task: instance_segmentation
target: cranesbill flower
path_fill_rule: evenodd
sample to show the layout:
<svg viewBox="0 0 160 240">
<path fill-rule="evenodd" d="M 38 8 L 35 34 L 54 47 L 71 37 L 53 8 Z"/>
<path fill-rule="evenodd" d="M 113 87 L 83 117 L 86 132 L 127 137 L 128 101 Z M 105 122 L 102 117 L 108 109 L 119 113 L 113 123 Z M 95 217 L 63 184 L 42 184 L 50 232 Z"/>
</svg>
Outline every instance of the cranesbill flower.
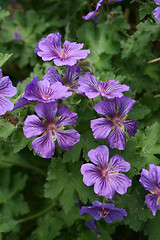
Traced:
<svg viewBox="0 0 160 240">
<path fill-rule="evenodd" d="M 65 76 L 63 79 L 56 69 L 52 66 L 48 69 L 48 71 L 44 76 L 44 80 L 47 80 L 51 83 L 49 84 L 54 84 L 56 82 L 60 82 L 64 85 L 68 87 L 69 87 L 70 90 L 77 91 L 78 87 L 78 84 L 76 80 L 81 74 L 80 67 L 78 65 L 74 65 L 72 66 L 68 66 L 65 72 Z"/>
<path fill-rule="evenodd" d="M 130 164 L 124 160 L 121 156 L 117 154 L 111 158 L 109 162 L 108 163 L 109 157 L 109 150 L 106 145 L 101 145 L 103 146 L 100 146 L 95 149 L 90 150 L 88 153 L 89 158 L 92 163 L 87 163 L 82 165 L 81 170 L 82 175 L 83 173 L 83 182 L 88 186 L 94 185 L 94 192 L 100 196 L 105 196 L 105 197 L 110 199 L 114 197 L 115 192 L 116 192 L 122 195 L 123 194 L 127 192 L 127 188 L 132 185 L 131 184 L 131 180 L 124 174 L 119 172 L 127 172 L 130 168 Z"/>
<path fill-rule="evenodd" d="M 157 17 L 159 23 L 160 25 L 160 6 L 156 8 L 153 13 L 156 19 Z M 160 0 L 154 0 L 154 2 L 158 5 L 160 5 Z"/>
<path fill-rule="evenodd" d="M 155 164 L 150 164 L 149 167 L 149 171 L 145 169 L 142 169 L 141 176 L 139 180 L 142 185 L 145 189 L 146 190 L 150 192 L 150 193 L 146 195 L 145 200 L 146 205 L 150 208 L 154 216 L 156 215 L 158 208 L 160 211 L 160 167 L 158 166 L 153 165 Z"/>
<path fill-rule="evenodd" d="M 98 15 L 96 14 L 98 14 L 98 10 L 101 5 L 103 1 L 104 0 L 99 0 L 96 6 L 96 10 L 88 13 L 88 14 L 82 17 L 83 19 L 88 20 L 92 18 L 93 18 L 94 21 L 97 22 Z"/>
<path fill-rule="evenodd" d="M 107 138 L 111 148 L 116 148 L 120 150 L 124 150 L 126 143 L 126 136 L 124 132 L 124 129 L 126 129 L 129 135 L 134 136 L 136 136 L 135 135 L 137 131 L 137 121 L 133 120 L 125 120 L 127 116 L 127 115 L 132 109 L 135 103 L 135 100 L 134 100 L 129 97 L 124 96 L 120 98 L 116 98 L 116 105 L 115 102 L 111 100 L 105 101 L 105 100 L 96 104 L 94 108 L 96 112 L 105 116 L 105 117 L 97 119 L 91 120 L 91 126 L 93 133 L 94 137 L 98 139 L 103 139 Z"/>
<path fill-rule="evenodd" d="M 77 60 L 86 58 L 90 52 L 90 50 L 81 50 L 82 47 L 83 49 L 83 43 L 81 44 L 77 44 L 76 42 L 72 42 L 72 43 L 67 40 L 64 42 L 63 47 L 62 49 L 61 46 L 61 34 L 59 33 L 51 33 L 53 34 L 49 34 L 46 38 L 42 38 L 38 43 L 35 48 L 34 52 L 37 53 L 38 56 L 42 57 L 42 60 L 45 61 L 49 61 L 53 59 L 55 65 L 59 66 L 68 65 L 72 66 L 77 63 Z"/>
<path fill-rule="evenodd" d="M 95 219 L 92 219 L 88 221 L 85 223 L 85 226 L 93 231 L 97 236 L 98 237 L 100 237 L 100 235 L 97 228 L 95 221 Z"/>
<path fill-rule="evenodd" d="M 56 116 L 57 110 L 57 102 L 52 102 L 50 103 L 39 103 L 35 106 L 35 110 L 39 118 L 35 115 L 31 115 L 27 117 L 24 123 L 24 129 L 23 127 L 24 135 L 29 138 L 40 136 L 41 137 L 36 138 L 32 143 L 33 148 L 36 153 L 40 153 L 43 158 L 51 158 L 54 154 L 55 149 L 55 145 L 54 141 L 57 139 L 58 144 L 61 149 L 68 151 L 80 140 L 80 136 L 78 132 L 74 129 L 64 130 L 64 126 L 68 126 L 72 125 L 76 122 L 77 118 L 77 113 L 72 112 L 68 109 L 64 107 L 64 106 L 60 108 L 58 112 L 58 116 Z"/>
<path fill-rule="evenodd" d="M 111 80 L 107 81 L 109 82 L 104 82 L 102 81 L 98 82 L 95 76 L 90 74 L 89 72 L 86 72 L 84 76 L 80 78 L 79 77 L 78 83 L 79 81 L 80 86 L 78 89 L 79 91 L 84 92 L 87 97 L 90 98 L 94 98 L 100 95 L 102 96 L 111 99 L 109 98 L 121 97 L 123 96 L 122 92 L 127 91 L 129 91 L 129 87 L 127 85 L 123 85 L 119 84 L 119 81 Z"/>
<path fill-rule="evenodd" d="M 97 201 L 92 202 L 93 206 L 84 206 L 80 209 L 80 213 L 81 215 L 85 213 L 87 213 L 94 217 L 95 220 L 98 220 L 102 218 L 108 223 L 110 223 L 115 219 L 123 220 L 124 219 L 123 216 L 127 216 L 127 211 L 126 213 L 125 209 L 119 208 L 121 209 L 115 208 L 114 204 L 101 204 L 101 202 Z"/>
<path fill-rule="evenodd" d="M 9 77 L 10 76 L 6 76 L 2 77 L 2 69 L 0 69 L 0 115 L 2 115 L 6 113 L 6 111 L 9 111 L 13 109 L 14 105 L 11 100 L 5 97 L 12 97 L 17 93 L 17 89 L 14 87 L 13 86 L 11 81 Z"/>
<path fill-rule="evenodd" d="M 15 110 L 17 109 L 33 102 L 42 102 L 47 103 L 57 101 L 55 100 L 59 99 L 67 98 L 73 94 L 70 92 L 68 92 L 69 88 L 70 87 L 63 86 L 61 82 L 56 82 L 52 84 L 47 80 L 39 81 L 38 80 L 36 76 L 34 76 L 33 80 L 28 84 L 26 85 L 25 92 L 23 97 L 19 99 L 14 109 Z"/>
</svg>

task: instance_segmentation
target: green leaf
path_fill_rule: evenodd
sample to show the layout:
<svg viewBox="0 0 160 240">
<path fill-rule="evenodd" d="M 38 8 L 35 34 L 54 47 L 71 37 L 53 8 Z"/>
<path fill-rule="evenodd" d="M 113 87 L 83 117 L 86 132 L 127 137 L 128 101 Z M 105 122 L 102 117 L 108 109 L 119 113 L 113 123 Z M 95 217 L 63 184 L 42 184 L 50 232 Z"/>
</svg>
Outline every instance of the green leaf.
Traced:
<svg viewBox="0 0 160 240">
<path fill-rule="evenodd" d="M 8 54 L 4 54 L 0 53 L 0 69 L 7 61 L 8 60 L 9 60 L 13 54 L 14 53 Z"/>
<path fill-rule="evenodd" d="M 12 124 L 8 122 L 3 119 L 0 119 L 0 137 L 4 139 L 6 139 L 14 132 L 15 128 L 16 127 Z"/>
<path fill-rule="evenodd" d="M 20 128 L 14 133 L 13 137 L 13 141 L 12 139 L 13 143 L 13 147 L 14 153 L 16 153 L 20 151 L 24 148 L 25 148 L 29 141 L 29 139 L 27 139 L 24 135 L 23 130 L 24 129 Z"/>
<path fill-rule="evenodd" d="M 8 217 L 6 217 L 1 214 L 0 215 L 0 233 L 5 233 L 15 229 L 15 228 L 17 224 L 18 223 L 14 220 Z"/>
<path fill-rule="evenodd" d="M 32 240 L 52 240 L 56 237 L 60 235 L 60 231 L 62 228 L 63 223 L 58 218 L 54 217 L 52 213 L 48 213 L 50 214 L 45 214 L 43 217 L 39 218 L 38 222 L 38 226 L 37 226 L 36 230 L 33 231 L 31 238 Z M 28 239 L 29 240 L 30 238 Z"/>
<path fill-rule="evenodd" d="M 140 103 L 135 103 L 133 110 L 129 113 L 129 118 L 131 119 L 140 120 L 142 119 L 150 113 L 151 111 L 147 106 L 143 105 Z"/>
<path fill-rule="evenodd" d="M 151 220 L 146 223 L 144 230 L 144 234 L 148 236 L 148 240 L 159 240 L 160 238 L 160 229 L 159 225 L 160 221 L 160 214 L 158 211 L 156 215 L 152 220 Z"/>
<path fill-rule="evenodd" d="M 138 146 L 141 150 L 140 153 L 141 157 L 145 157 L 146 161 L 146 165 L 152 163 L 156 165 L 159 164 L 159 159 L 153 155 L 158 154 L 160 154 L 160 145 L 159 141 L 160 131 L 160 125 L 157 123 L 155 123 L 151 126 L 146 128 L 145 133 L 145 134 L 140 131 L 138 131 L 136 135 L 137 141 L 137 148 Z"/>
<path fill-rule="evenodd" d="M 9 11 L 6 11 L 4 8 L 3 10 L 0 6 L 0 21 L 1 21 L 5 18 L 10 15 Z"/>
</svg>

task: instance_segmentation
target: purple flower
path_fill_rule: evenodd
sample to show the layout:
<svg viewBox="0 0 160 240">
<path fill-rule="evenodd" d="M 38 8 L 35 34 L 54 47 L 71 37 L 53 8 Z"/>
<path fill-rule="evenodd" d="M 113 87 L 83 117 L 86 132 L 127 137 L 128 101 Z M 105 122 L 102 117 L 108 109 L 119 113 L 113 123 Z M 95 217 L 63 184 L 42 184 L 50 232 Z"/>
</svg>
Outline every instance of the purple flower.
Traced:
<svg viewBox="0 0 160 240">
<path fill-rule="evenodd" d="M 78 89 L 79 91 L 84 92 L 87 97 L 90 98 L 94 98 L 100 95 L 104 96 L 102 97 L 110 98 L 121 97 L 123 96 L 122 92 L 127 91 L 129 91 L 129 87 L 127 85 L 123 85 L 119 84 L 119 81 L 111 80 L 107 81 L 109 82 L 104 82 L 102 81 L 98 82 L 95 76 L 90 74 L 89 72 L 86 72 L 84 76 L 80 78 L 79 77 L 78 83 L 79 81 L 80 86 Z"/>
<path fill-rule="evenodd" d="M 96 112 L 105 116 L 105 118 L 100 118 L 93 120 L 91 120 L 91 126 L 93 133 L 94 137 L 98 139 L 103 139 L 107 138 L 111 148 L 116 148 L 120 150 L 124 150 L 125 149 L 126 141 L 126 137 L 124 131 L 125 127 L 129 135 L 134 136 L 136 136 L 135 135 L 137 131 L 137 121 L 133 120 L 125 120 L 127 116 L 127 115 L 132 109 L 135 103 L 135 100 L 134 100 L 129 97 L 124 96 L 120 98 L 116 98 L 116 104 L 113 100 L 104 101 L 97 103 L 94 108 Z"/>
<path fill-rule="evenodd" d="M 40 135 L 42 135 L 41 136 L 35 139 L 32 143 L 33 149 L 34 149 L 36 153 L 40 153 L 43 158 L 50 158 L 54 155 L 55 147 L 54 141 L 57 139 L 58 144 L 61 149 L 68 151 L 75 146 L 75 144 L 80 140 L 80 136 L 78 132 L 74 129 L 64 130 L 64 126 L 67 126 L 72 125 L 76 122 L 77 118 L 77 114 L 70 111 L 66 108 L 64 106 L 60 108 L 58 112 L 59 116 L 56 116 L 57 110 L 57 104 L 56 102 L 52 102 L 50 103 L 39 103 L 35 106 L 35 110 L 39 118 L 35 115 L 31 115 L 27 117 L 24 123 L 24 129 L 23 127 L 24 135 L 28 138 L 36 137 Z"/>
<path fill-rule="evenodd" d="M 78 84 L 75 80 L 81 75 L 80 68 L 78 65 L 68 66 L 65 72 L 65 78 L 63 79 L 56 69 L 52 66 L 48 69 L 48 71 L 44 76 L 44 80 L 47 80 L 51 83 L 49 84 L 54 84 L 56 82 L 60 82 L 64 85 L 68 87 L 69 87 L 70 90 L 77 91 L 78 89 Z"/>
<path fill-rule="evenodd" d="M 88 13 L 87 15 L 82 17 L 83 19 L 88 20 L 92 18 L 93 18 L 93 20 L 97 23 L 98 14 L 97 16 L 98 12 L 98 10 L 101 5 L 101 4 L 103 1 L 104 0 L 99 0 L 96 6 L 96 10 Z"/>
<path fill-rule="evenodd" d="M 146 195 L 145 200 L 146 205 L 151 209 L 154 216 L 156 215 L 158 209 L 160 210 L 160 174 L 160 167 L 158 166 L 153 165 L 155 164 L 150 164 L 149 167 L 149 171 L 145 169 L 142 169 L 141 176 L 139 180 L 142 185 L 145 189 L 145 190 L 150 191 L 150 193 Z"/>
<path fill-rule="evenodd" d="M 153 13 L 156 19 L 157 17 L 159 23 L 160 25 L 160 7 L 157 7 L 154 11 Z M 160 0 L 154 0 L 154 2 L 158 5 L 160 5 Z"/>
<path fill-rule="evenodd" d="M 123 216 L 127 216 L 127 213 L 124 208 L 123 210 L 121 207 L 121 209 L 115 208 L 114 204 L 101 204 L 101 202 L 97 201 L 92 202 L 93 206 L 84 206 L 80 209 L 80 213 L 81 215 L 85 213 L 87 213 L 94 217 L 95 220 L 100 220 L 98 219 L 104 218 L 104 220 L 108 223 L 110 223 L 115 219 L 123 220 L 124 219 Z"/>
<path fill-rule="evenodd" d="M 14 33 L 12 38 L 13 40 L 22 41 L 23 39 L 23 38 L 20 34 L 17 28 L 15 32 L 16 33 Z"/>
<path fill-rule="evenodd" d="M 85 226 L 93 231 L 97 236 L 98 237 L 100 237 L 100 235 L 97 228 L 95 221 L 95 219 L 92 219 L 88 221 L 85 223 Z"/>
<path fill-rule="evenodd" d="M 82 44 L 78 44 L 75 42 L 72 43 L 66 40 L 63 45 L 63 48 L 61 48 L 61 34 L 59 33 L 51 33 L 53 34 L 49 34 L 46 38 L 42 38 L 38 43 L 35 48 L 34 52 L 37 53 L 38 56 L 42 57 L 42 60 L 45 61 L 49 61 L 53 59 L 55 65 L 59 66 L 68 65 L 72 66 L 77 63 L 77 60 L 86 58 L 87 56 L 90 52 L 90 50 L 81 50 L 82 47 L 83 49 L 83 42 Z"/>
<path fill-rule="evenodd" d="M 33 102 L 42 102 L 47 103 L 57 101 L 55 100 L 59 99 L 67 98 L 72 95 L 72 93 L 67 91 L 70 89 L 67 87 L 63 86 L 61 82 L 56 82 L 52 84 L 47 80 L 39 81 L 38 80 L 36 76 L 34 76 L 33 80 L 28 84 L 26 85 L 25 92 L 23 97 L 19 99 L 14 109 L 15 110 L 17 109 Z"/>
<path fill-rule="evenodd" d="M 5 97 L 12 97 L 17 93 L 17 89 L 14 87 L 13 86 L 11 81 L 9 77 L 10 76 L 6 76 L 2 77 L 2 69 L 0 69 L 0 115 L 2 115 L 6 113 L 6 111 L 9 111 L 13 109 L 14 105 L 11 100 Z"/>
<path fill-rule="evenodd" d="M 127 188 L 132 185 L 131 184 L 131 180 L 124 174 L 119 172 L 127 172 L 130 168 L 130 164 L 124 160 L 121 156 L 117 154 L 110 159 L 110 162 L 108 162 L 109 156 L 109 149 L 104 145 L 103 145 L 89 151 L 88 155 L 90 159 L 93 164 L 89 163 L 83 164 L 81 168 L 81 174 L 83 174 L 83 182 L 88 186 L 94 185 L 94 192 L 100 196 L 105 196 L 105 197 L 110 199 L 114 197 L 115 192 L 116 192 L 122 195 L 123 194 L 127 192 Z"/>
</svg>

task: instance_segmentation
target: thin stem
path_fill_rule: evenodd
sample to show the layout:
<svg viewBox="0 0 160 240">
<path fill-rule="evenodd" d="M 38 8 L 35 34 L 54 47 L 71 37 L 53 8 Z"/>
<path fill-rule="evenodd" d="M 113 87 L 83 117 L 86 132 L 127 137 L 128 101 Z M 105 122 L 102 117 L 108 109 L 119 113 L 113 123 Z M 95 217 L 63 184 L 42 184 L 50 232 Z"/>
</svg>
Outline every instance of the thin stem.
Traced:
<svg viewBox="0 0 160 240">
<path fill-rule="evenodd" d="M 160 61 L 160 57 L 149 61 L 148 60 L 148 64 L 150 64 Z"/>
<path fill-rule="evenodd" d="M 40 212 L 28 217 L 18 220 L 18 223 L 23 223 L 34 219 L 39 217 L 43 215 L 52 209 L 56 204 L 55 200 L 50 206 Z"/>
<path fill-rule="evenodd" d="M 13 142 L 11 142 L 0 139 L 1 144 L 2 143 L 9 144 L 13 144 Z"/>
<path fill-rule="evenodd" d="M 35 166 L 33 166 L 29 164 L 22 163 L 14 162 L 7 160 L 0 160 L 0 165 L 2 162 L 2 164 L 6 163 L 14 165 L 21 167 L 32 169 L 36 171 L 41 174 L 41 175 L 46 176 L 45 172 Z"/>
<path fill-rule="evenodd" d="M 95 104 L 93 97 L 91 100 L 93 106 L 94 108 Z"/>
</svg>

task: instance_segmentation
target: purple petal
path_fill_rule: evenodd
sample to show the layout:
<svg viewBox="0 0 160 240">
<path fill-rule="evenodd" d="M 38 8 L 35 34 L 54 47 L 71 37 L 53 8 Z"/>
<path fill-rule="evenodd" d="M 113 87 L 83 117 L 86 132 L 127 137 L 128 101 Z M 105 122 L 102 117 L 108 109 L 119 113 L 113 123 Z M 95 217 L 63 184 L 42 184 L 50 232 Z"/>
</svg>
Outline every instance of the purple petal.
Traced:
<svg viewBox="0 0 160 240">
<path fill-rule="evenodd" d="M 107 138 L 111 148 L 116 148 L 120 150 L 124 150 L 125 148 L 126 142 L 126 138 L 125 134 L 122 130 L 118 125 L 116 125 L 114 130 L 109 134 Z"/>
<path fill-rule="evenodd" d="M 0 96 L 10 97 L 14 96 L 17 92 L 17 89 L 14 87 L 13 86 L 11 81 L 9 77 L 10 76 L 4 76 L 6 77 L 2 77 L 0 80 Z M 1 73 L 2 75 L 2 72 Z"/>
<path fill-rule="evenodd" d="M 76 130 L 72 129 L 70 130 L 58 130 L 55 132 L 57 139 L 59 147 L 63 149 L 64 150 L 68 151 L 72 148 L 73 148 L 76 143 L 79 142 L 80 138 L 80 135 Z"/>
<path fill-rule="evenodd" d="M 17 103 L 13 109 L 13 111 L 17 109 L 25 106 L 29 104 L 30 102 L 31 104 L 31 101 L 26 99 L 27 98 L 22 97 L 20 98 L 19 98 Z"/>
<path fill-rule="evenodd" d="M 35 139 L 32 143 L 33 149 L 34 149 L 36 153 L 40 153 L 43 158 L 50 158 L 54 155 L 55 147 L 54 141 L 53 140 L 52 133 L 51 131 L 46 134 L 42 136 Z"/>
<path fill-rule="evenodd" d="M 156 194 L 147 194 L 145 197 L 145 203 L 151 210 L 154 216 L 156 215 L 158 208 L 157 202 L 158 200 L 158 195 Z"/>
<path fill-rule="evenodd" d="M 93 133 L 94 137 L 97 139 L 104 139 L 108 136 L 111 131 L 114 124 L 109 120 L 105 118 L 98 118 L 100 119 L 91 120 L 91 126 Z"/>
<path fill-rule="evenodd" d="M 69 85 L 76 79 L 81 75 L 80 68 L 78 65 L 75 65 L 67 67 L 66 71 L 65 72 L 65 77 L 67 84 L 68 85 Z"/>
<path fill-rule="evenodd" d="M 115 106 L 115 102 L 111 100 L 104 101 L 104 100 L 100 102 L 95 105 L 94 109 L 96 112 L 105 116 L 107 116 L 111 118 L 114 118 L 116 113 Z"/>
<path fill-rule="evenodd" d="M 59 112 L 59 117 L 57 122 L 55 124 L 56 127 L 66 126 L 73 125 L 76 121 L 78 117 L 77 113 L 72 112 L 67 108 L 63 106 L 59 109 L 58 114 Z"/>
<path fill-rule="evenodd" d="M 159 188 L 160 182 L 160 167 L 158 166 L 153 165 L 155 164 L 150 164 L 149 167 L 149 176 L 151 180 L 153 183 L 154 184 L 158 186 Z"/>
<path fill-rule="evenodd" d="M 56 115 L 57 111 L 57 103 L 55 102 L 51 102 L 53 103 L 39 103 L 35 106 L 35 110 L 38 116 L 43 119 L 46 119 L 48 123 L 52 123 Z"/>
<path fill-rule="evenodd" d="M 102 196 L 104 196 L 109 199 L 112 199 L 115 193 L 115 189 L 114 189 L 110 180 L 106 177 L 101 177 L 103 178 L 98 178 L 95 184 L 94 185 L 94 191 L 97 195 Z"/>
<path fill-rule="evenodd" d="M 83 181 L 85 185 L 89 186 L 94 185 L 98 178 L 101 178 L 102 174 L 100 170 L 94 165 L 90 163 L 85 163 L 87 164 L 83 164 L 81 167 L 81 173 L 83 176 Z"/>
<path fill-rule="evenodd" d="M 130 167 L 130 164 L 123 159 L 123 157 L 118 154 L 114 155 L 113 157 L 111 157 L 108 168 L 109 171 L 112 172 L 120 171 L 125 172 L 129 171 Z"/>
<path fill-rule="evenodd" d="M 62 84 L 62 78 L 58 72 L 55 68 L 56 67 L 51 66 L 48 70 L 48 72 L 44 75 L 43 79 L 46 80 L 47 80 L 51 83 L 49 84 L 54 84 L 56 82 L 61 82 Z"/>
<path fill-rule="evenodd" d="M 100 146 L 95 149 L 90 150 L 88 153 L 88 157 L 89 157 L 91 162 L 92 162 L 96 165 L 98 166 L 103 170 L 107 168 L 107 166 L 109 155 L 109 150 L 107 146 L 103 145 Z"/>
<path fill-rule="evenodd" d="M 126 121 L 119 123 L 126 128 L 129 135 L 133 136 L 134 137 L 137 131 L 137 121 L 133 120 L 130 120 Z"/>
<path fill-rule="evenodd" d="M 98 18 L 96 9 L 95 11 L 90 12 L 86 15 L 82 17 L 83 19 L 88 20 L 92 18 L 93 18 L 93 19 L 97 24 L 97 18 Z"/>
<path fill-rule="evenodd" d="M 85 226 L 93 231 L 97 236 L 98 237 L 100 237 L 100 235 L 98 231 L 97 227 L 95 223 L 95 219 L 92 219 L 88 221 L 85 223 Z"/>
<path fill-rule="evenodd" d="M 8 99 L 3 96 L 0 96 L 0 115 L 2 115 L 6 113 L 6 111 L 11 111 L 14 107 L 14 105 L 11 100 Z"/>
<path fill-rule="evenodd" d="M 126 115 L 132 110 L 134 105 L 136 101 L 129 97 L 124 96 L 120 98 L 116 98 L 116 101 L 118 109 L 118 117 L 121 118 L 122 118 Z"/>
<path fill-rule="evenodd" d="M 95 76 L 90 74 L 89 72 L 86 72 L 84 76 L 80 78 L 79 77 L 78 83 L 80 84 L 79 91 L 84 92 L 87 97 L 90 98 L 94 98 L 100 95 L 100 93 L 98 91 L 98 82 Z"/>
<path fill-rule="evenodd" d="M 101 93 L 102 96 L 109 98 L 121 97 L 123 96 L 122 92 L 127 91 L 129 91 L 129 87 L 127 85 L 123 85 L 119 84 L 119 81 L 111 80 L 107 81 L 109 82 L 104 82 L 100 81 L 99 84 L 99 89 Z"/>
<path fill-rule="evenodd" d="M 160 0 L 154 0 L 154 2 L 158 5 L 160 5 Z"/>
<path fill-rule="evenodd" d="M 24 133 L 24 135 L 27 137 L 25 138 L 30 138 L 38 136 L 44 132 L 46 131 L 47 127 L 36 115 L 30 115 L 29 117 L 28 115 L 24 123 L 24 125 L 25 125 L 23 129 Z"/>
<path fill-rule="evenodd" d="M 127 188 L 131 186 L 132 184 L 132 182 L 125 174 L 121 173 L 110 173 L 109 176 L 112 187 L 114 188 L 117 193 L 121 194 L 121 195 L 126 193 L 127 192 Z"/>
<path fill-rule="evenodd" d="M 115 219 L 123 220 L 124 219 L 123 216 L 127 216 L 127 211 L 126 213 L 125 209 L 120 209 L 116 208 L 112 210 L 108 210 L 109 212 L 105 218 L 103 219 L 108 223 L 110 223 Z"/>
<path fill-rule="evenodd" d="M 69 88 L 64 86 L 59 82 L 53 83 L 55 84 L 51 84 L 46 80 L 40 81 L 38 82 L 37 78 L 34 78 L 31 83 L 26 86 L 24 97 L 28 99 L 29 100 L 35 100 L 45 102 L 43 103 L 53 102 L 58 99 L 67 98 L 73 94 L 71 93 L 69 93 L 68 90 Z"/>
<path fill-rule="evenodd" d="M 155 9 L 153 13 L 156 19 L 157 17 L 159 23 L 160 25 L 160 7 L 159 7 L 155 8 Z"/>
<path fill-rule="evenodd" d="M 83 206 L 80 210 L 80 214 L 83 215 L 81 214 L 87 213 L 94 217 L 95 220 L 99 220 L 101 217 L 99 213 L 97 212 L 102 209 L 100 208 L 91 206 L 87 207 Z"/>
<path fill-rule="evenodd" d="M 35 52 L 36 52 L 38 56 L 42 57 L 43 62 L 44 61 L 48 61 L 51 60 L 55 58 L 59 55 L 61 54 L 61 34 L 59 33 L 52 33 L 47 36 L 45 40 L 45 38 L 43 38 L 39 41 L 38 46 L 36 46 Z"/>
<path fill-rule="evenodd" d="M 142 185 L 147 191 L 155 191 L 157 187 L 157 185 L 152 181 L 149 171 L 145 169 L 142 169 L 141 176 L 139 180 L 139 181 Z"/>
</svg>

